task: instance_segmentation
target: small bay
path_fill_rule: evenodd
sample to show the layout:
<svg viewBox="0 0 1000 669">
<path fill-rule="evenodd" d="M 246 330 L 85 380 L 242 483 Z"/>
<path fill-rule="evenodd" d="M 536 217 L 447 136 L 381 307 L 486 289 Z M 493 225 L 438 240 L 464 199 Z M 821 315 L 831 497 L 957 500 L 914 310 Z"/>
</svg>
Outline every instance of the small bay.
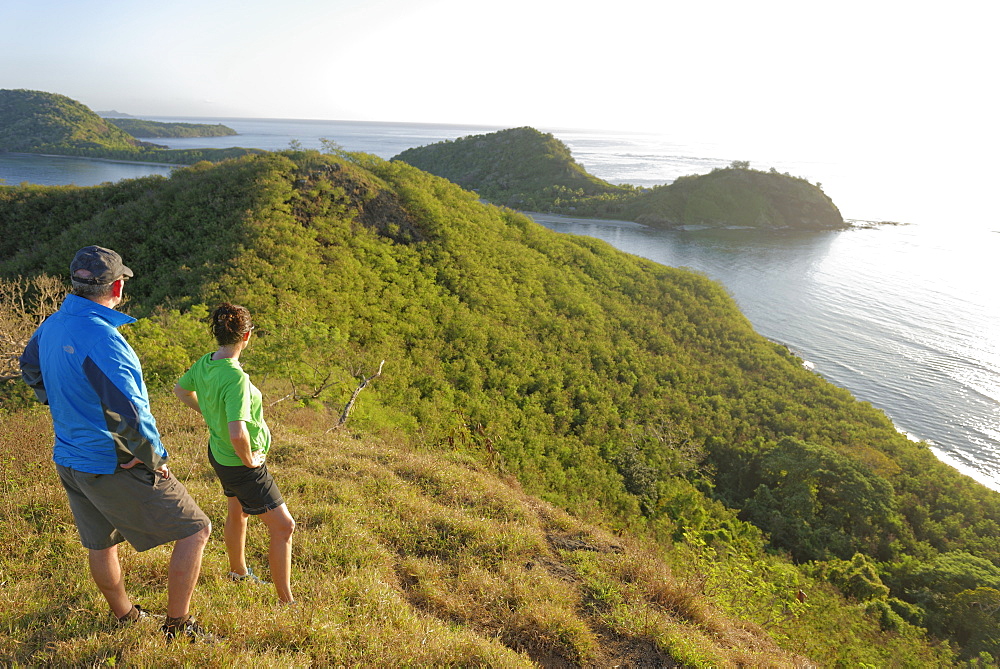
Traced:
<svg viewBox="0 0 1000 669">
<path fill-rule="evenodd" d="M 168 176 L 174 168 L 172 166 L 118 161 L 42 155 L 0 153 L 0 184 L 15 186 L 25 182 L 30 184 L 92 186 L 107 182 L 116 182 L 123 179 L 134 178 L 156 174 Z"/>
</svg>

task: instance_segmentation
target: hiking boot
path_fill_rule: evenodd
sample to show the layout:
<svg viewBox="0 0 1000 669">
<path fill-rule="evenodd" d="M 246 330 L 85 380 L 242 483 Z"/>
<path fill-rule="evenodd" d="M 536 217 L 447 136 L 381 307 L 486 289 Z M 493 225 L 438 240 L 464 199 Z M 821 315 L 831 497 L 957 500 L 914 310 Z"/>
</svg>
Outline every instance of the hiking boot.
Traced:
<svg viewBox="0 0 1000 669">
<path fill-rule="evenodd" d="M 227 576 L 231 581 L 238 582 L 249 582 L 260 585 L 267 584 L 253 572 L 252 569 L 248 568 L 247 573 L 242 575 L 232 571 L 229 572 Z"/>
<path fill-rule="evenodd" d="M 138 604 L 133 604 L 132 609 L 124 615 L 116 618 L 118 625 L 124 627 L 152 618 L 150 614 Z"/>
<path fill-rule="evenodd" d="M 165 623 L 161 628 L 168 644 L 178 637 L 185 638 L 191 643 L 201 642 L 202 643 L 214 643 L 219 640 L 217 636 L 209 632 L 199 625 L 193 616 L 189 615 L 179 619 L 167 618 Z"/>
</svg>

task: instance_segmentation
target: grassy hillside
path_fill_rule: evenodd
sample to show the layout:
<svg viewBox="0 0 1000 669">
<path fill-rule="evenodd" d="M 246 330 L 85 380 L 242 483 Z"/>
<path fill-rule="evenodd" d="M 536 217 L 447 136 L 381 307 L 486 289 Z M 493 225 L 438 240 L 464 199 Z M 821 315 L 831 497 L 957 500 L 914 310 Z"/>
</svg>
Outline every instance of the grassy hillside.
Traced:
<svg viewBox="0 0 1000 669">
<path fill-rule="evenodd" d="M 925 639 L 949 638 L 966 657 L 995 651 L 996 616 L 972 605 L 1000 587 L 1000 497 L 937 461 L 927 448 L 904 439 L 883 414 L 809 372 L 786 349 L 757 335 L 722 288 L 706 278 L 620 253 L 600 241 L 553 234 L 516 212 L 481 204 L 475 195 L 410 166 L 362 155 L 329 157 L 314 152 L 285 152 L 181 169 L 168 179 L 155 177 L 90 188 L 0 188 L 0 277 L 64 275 L 67 260 L 78 247 L 97 242 L 120 251 L 137 274 L 128 284 L 131 313 L 145 318 L 127 329 L 154 388 L 169 388 L 186 366 L 209 347 L 203 321 L 207 308 L 225 297 L 253 309 L 261 335 L 245 365 L 253 377 L 267 381 L 271 401 L 338 413 L 357 384 L 385 362 L 383 375 L 364 394 L 349 423 L 361 441 L 378 450 L 378 439 L 442 462 L 452 459 L 516 482 L 524 493 L 622 537 L 618 545 L 641 544 L 726 617 L 763 627 L 785 651 L 827 662 L 926 665 L 951 657 Z M 586 610 L 611 611 L 628 598 L 596 571 L 597 601 L 584 600 Z M 434 523 L 420 541 L 468 542 L 466 529 Z M 655 651 L 682 658 L 673 641 L 653 640 Z M 607 557 L 609 570 L 626 568 L 613 551 L 585 551 Z M 615 614 L 619 623 L 656 618 Z M 439 486 L 440 490 L 466 490 L 465 482 Z"/>
<path fill-rule="evenodd" d="M 89 579 L 63 490 L 50 468 L 51 420 L 43 408 L 0 416 L 0 438 L 8 496 L 0 506 L 0 535 L 9 548 L 0 557 L 0 573 L 7 584 L 0 592 L 0 658 L 7 664 L 64 666 L 192 664 L 266 666 L 581 666 L 802 667 L 811 662 L 880 665 L 894 658 L 899 666 L 948 666 L 954 657 L 944 648 L 932 648 L 913 629 L 907 634 L 881 632 L 856 604 L 774 560 L 719 555 L 691 545 L 657 546 L 646 540 L 617 535 L 528 494 L 510 476 L 498 476 L 476 458 L 455 450 L 417 448 L 395 435 L 328 432 L 336 415 L 283 402 L 269 408 L 276 446 L 269 460 L 297 522 L 293 566 L 299 609 L 279 609 L 271 588 L 230 583 L 221 530 L 226 506 L 206 457 L 202 419 L 165 394 L 155 396 L 153 409 L 172 454 L 172 469 L 215 522 L 193 608 L 201 621 L 226 641 L 215 647 L 175 645 L 166 651 L 153 623 L 122 631 L 113 626 L 104 602 Z M 122 548 L 131 596 L 149 610 L 164 611 L 168 547 L 140 554 Z M 259 523 L 251 523 L 247 557 L 258 573 L 266 563 L 267 537 Z M 807 601 L 783 605 L 774 601 L 783 589 L 805 592 Z"/>
<path fill-rule="evenodd" d="M 409 149 L 394 157 L 479 193 L 485 200 L 521 210 L 615 218 L 661 227 L 702 226 L 726 226 L 775 229 L 788 228 L 815 229 L 845 228 L 845 223 L 837 207 L 819 187 L 789 175 L 750 169 L 749 164 L 737 161 L 730 168 L 705 175 L 688 176 L 650 190 L 609 184 L 591 175 L 575 162 L 567 146 L 549 134 L 543 134 L 531 128 L 517 128 Z"/>
<path fill-rule="evenodd" d="M 607 533 L 525 493 L 510 479 L 502 480 L 465 455 L 419 452 L 402 443 L 324 433 L 330 416 L 281 404 L 274 412 L 276 447 L 271 463 L 298 524 L 294 555 L 295 585 L 301 607 L 293 611 L 278 609 L 271 588 L 229 583 L 221 535 L 225 504 L 206 459 L 201 418 L 165 399 L 153 407 L 173 452 L 173 469 L 216 522 L 194 606 L 202 622 L 227 640 L 216 648 L 172 646 L 166 654 L 153 624 L 120 632 L 112 626 L 102 599 L 89 581 L 64 494 L 50 471 L 48 417 L 41 411 L 0 418 L 0 440 L 7 457 L 7 490 L 20 498 L 0 505 L 4 539 L 12 539 L 0 562 L 6 585 L 0 593 L 0 657 L 7 664 L 83 666 L 189 664 L 308 666 L 472 665 L 506 667 L 594 665 L 795 666 L 797 656 L 780 648 L 760 626 L 733 620 L 699 594 L 695 577 L 675 573 L 649 548 Z M 163 611 L 166 548 L 140 554 L 124 549 L 133 597 L 147 608 Z M 267 539 L 258 524 L 252 524 L 247 556 L 257 569 L 266 562 Z"/>
</svg>

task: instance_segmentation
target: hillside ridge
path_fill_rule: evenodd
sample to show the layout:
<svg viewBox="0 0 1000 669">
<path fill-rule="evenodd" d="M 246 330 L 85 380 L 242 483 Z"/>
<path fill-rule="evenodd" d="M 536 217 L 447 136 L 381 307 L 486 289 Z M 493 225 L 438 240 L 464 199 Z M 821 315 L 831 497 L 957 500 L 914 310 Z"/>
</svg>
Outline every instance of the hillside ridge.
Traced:
<svg viewBox="0 0 1000 669">
<path fill-rule="evenodd" d="M 483 204 L 477 195 L 404 163 L 362 154 L 283 151 L 179 169 L 172 174 L 86 188 L 0 187 L 0 278 L 63 276 L 74 250 L 97 241 L 120 252 L 133 269 L 127 309 L 140 320 L 126 329 L 153 391 L 166 391 L 208 344 L 203 320 L 211 306 L 224 299 L 249 306 L 260 334 L 244 366 L 254 379 L 267 379 L 272 401 L 321 412 L 341 409 L 354 388 L 385 361 L 385 370 L 352 414 L 351 432 L 362 440 L 374 434 L 428 454 L 461 457 L 517 482 L 525 493 L 661 554 L 676 573 L 691 573 L 699 603 L 766 630 L 786 651 L 823 663 L 941 665 L 994 650 L 995 618 L 974 606 L 1000 587 L 1000 497 L 938 461 L 925 445 L 908 442 L 882 413 L 803 368 L 801 359 L 757 334 L 722 286 L 700 275 L 630 256 L 598 240 L 554 234 L 513 210 Z M 485 578 L 514 572 L 518 550 L 494 535 L 483 549 L 476 530 L 445 515 L 414 529 L 402 554 L 426 558 L 417 573 L 452 574 L 437 547 L 476 546 Z M 627 591 L 585 556 L 610 558 L 602 569 L 626 570 L 614 552 L 583 551 L 573 558 L 577 575 L 593 583 L 592 607 L 618 626 L 660 617 L 616 617 Z M 627 633 L 678 659 L 695 637 L 649 625 Z M 322 465 L 301 484 L 302 502 L 310 495 L 338 495 L 327 483 L 336 471 Z M 4 411 L 37 412 L 14 384 L 5 385 Z M 64 509 L 46 487 L 37 493 L 45 520 Z M 380 500 L 399 511 L 396 485 L 373 483 Z M 30 333 L 34 309 L 8 308 Z M 683 661 L 696 666 L 740 664 L 731 658 Z M 475 493 L 440 481 L 430 487 L 450 494 Z M 6 512 L 30 524 L 34 515 L 11 505 Z M 313 519 L 345 517 L 317 507 Z M 367 606 L 372 601 L 356 593 L 345 599 Z M 448 592 L 419 590 L 436 601 Z M 31 291 L 6 293 L 31 302 Z"/>
<path fill-rule="evenodd" d="M 76 150 L 99 149 L 130 151 L 138 152 L 142 148 L 142 143 L 107 120 L 102 118 L 77 101 L 62 95 L 21 89 L 0 91 L 0 151 L 57 153 L 61 149 Z"/>
</svg>

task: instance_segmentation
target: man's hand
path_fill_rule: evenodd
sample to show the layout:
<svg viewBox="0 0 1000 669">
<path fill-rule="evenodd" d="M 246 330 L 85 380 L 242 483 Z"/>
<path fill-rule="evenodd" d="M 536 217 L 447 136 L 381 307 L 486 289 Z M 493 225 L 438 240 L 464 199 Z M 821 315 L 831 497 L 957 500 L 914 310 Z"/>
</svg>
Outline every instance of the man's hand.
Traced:
<svg viewBox="0 0 1000 669">
<path fill-rule="evenodd" d="M 165 479 L 169 479 L 171 475 L 166 464 L 154 470 L 154 472 L 160 475 Z M 140 458 L 135 457 L 127 463 L 119 465 L 122 469 L 130 469 L 141 462 Z"/>
<path fill-rule="evenodd" d="M 134 457 L 132 460 L 127 463 L 119 465 L 122 469 L 130 469 L 141 462 L 139 458 Z"/>
</svg>

